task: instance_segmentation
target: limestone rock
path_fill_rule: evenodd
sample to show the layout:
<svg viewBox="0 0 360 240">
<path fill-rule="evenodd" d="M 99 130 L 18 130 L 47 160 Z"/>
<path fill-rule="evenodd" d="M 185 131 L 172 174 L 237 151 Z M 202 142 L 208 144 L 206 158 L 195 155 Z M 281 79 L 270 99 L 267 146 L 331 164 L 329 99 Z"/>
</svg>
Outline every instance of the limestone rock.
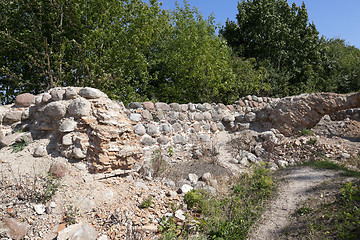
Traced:
<svg viewBox="0 0 360 240">
<path fill-rule="evenodd" d="M 134 133 L 138 135 L 143 136 L 146 132 L 146 131 L 145 127 L 141 124 L 138 124 L 134 126 Z"/>
<path fill-rule="evenodd" d="M 90 99 L 96 99 L 101 97 L 105 95 L 104 93 L 103 93 L 99 90 L 94 88 L 86 87 L 84 88 L 83 88 L 79 91 L 79 95 L 83 97 L 83 98 Z"/>
<path fill-rule="evenodd" d="M 10 111 L 8 112 L 4 115 L 3 122 L 6 123 L 10 124 L 21 121 L 22 111 Z"/>
<path fill-rule="evenodd" d="M 132 121 L 137 122 L 141 121 L 141 114 L 133 113 L 131 115 L 130 113 L 129 119 Z"/>
<path fill-rule="evenodd" d="M 142 108 L 142 104 L 138 102 L 130 102 L 127 107 L 127 108 L 132 109 L 137 109 Z"/>
<path fill-rule="evenodd" d="M 49 173 L 58 178 L 61 178 L 65 176 L 66 174 L 66 167 L 63 163 L 57 162 L 54 163 L 50 166 Z"/>
<path fill-rule="evenodd" d="M 55 89 L 51 89 L 50 94 L 51 96 L 51 100 L 54 101 L 59 101 L 64 99 L 65 90 L 61 88 L 53 88 Z"/>
<path fill-rule="evenodd" d="M 37 147 L 36 147 L 33 154 L 34 157 L 43 157 L 47 155 L 48 154 L 45 146 L 41 145 Z"/>
<path fill-rule="evenodd" d="M 63 133 L 68 133 L 74 131 L 77 125 L 77 122 L 70 118 L 66 118 L 68 119 L 63 120 L 60 125 L 59 127 L 59 131 Z"/>
<path fill-rule="evenodd" d="M 192 190 L 193 188 L 193 187 L 187 184 L 183 184 L 178 190 L 178 193 L 182 193 L 185 194 Z"/>
<path fill-rule="evenodd" d="M 273 107 L 269 116 L 269 120 L 273 126 L 286 136 L 297 134 L 304 128 L 311 129 L 320 121 L 323 116 L 332 114 L 342 110 L 356 108 L 360 107 L 360 92 L 345 95 L 332 93 L 318 93 L 304 94 L 297 96 L 283 98 L 277 101 L 272 103 Z M 268 109 L 264 108 L 260 111 L 268 111 Z"/>
<path fill-rule="evenodd" d="M 97 232 L 91 225 L 83 223 L 79 223 L 79 224 L 70 225 L 70 226 L 64 229 L 58 233 L 57 240 L 85 240 L 83 239 L 90 240 L 96 240 L 98 236 Z"/>
<path fill-rule="evenodd" d="M 83 98 L 76 98 L 78 99 L 74 99 L 70 104 L 68 110 L 69 115 L 73 117 L 78 118 L 88 116 L 91 110 L 91 105 L 89 101 Z"/>
<path fill-rule="evenodd" d="M 76 89 L 72 87 L 68 87 L 70 88 L 66 88 L 65 93 L 65 98 L 68 99 L 74 99 L 78 97 L 78 95 Z"/>
<path fill-rule="evenodd" d="M 9 237 L 16 240 L 23 239 L 26 235 L 30 229 L 30 225 L 25 222 L 22 222 L 16 219 L 12 218 L 4 218 L 0 223 L 0 232 L 2 232 L 4 231 L 7 235 Z"/>
</svg>

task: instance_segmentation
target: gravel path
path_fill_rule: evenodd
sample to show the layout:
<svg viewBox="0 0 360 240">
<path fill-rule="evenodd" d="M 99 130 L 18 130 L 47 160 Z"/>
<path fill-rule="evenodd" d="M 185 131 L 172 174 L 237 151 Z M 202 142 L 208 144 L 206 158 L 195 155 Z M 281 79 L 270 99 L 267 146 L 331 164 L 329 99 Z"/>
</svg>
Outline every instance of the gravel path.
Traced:
<svg viewBox="0 0 360 240">
<path fill-rule="evenodd" d="M 336 172 L 328 170 L 315 169 L 308 167 L 303 168 L 298 168 L 292 169 L 286 174 L 284 176 L 285 183 L 280 187 L 278 195 L 274 201 L 270 203 L 269 207 L 265 211 L 259 220 L 257 226 L 250 231 L 248 239 L 252 240 L 267 239 L 265 240 L 278 239 L 279 233 L 288 225 L 291 214 L 298 208 L 300 203 L 308 198 L 313 194 L 311 190 L 317 185 L 336 176 Z"/>
</svg>

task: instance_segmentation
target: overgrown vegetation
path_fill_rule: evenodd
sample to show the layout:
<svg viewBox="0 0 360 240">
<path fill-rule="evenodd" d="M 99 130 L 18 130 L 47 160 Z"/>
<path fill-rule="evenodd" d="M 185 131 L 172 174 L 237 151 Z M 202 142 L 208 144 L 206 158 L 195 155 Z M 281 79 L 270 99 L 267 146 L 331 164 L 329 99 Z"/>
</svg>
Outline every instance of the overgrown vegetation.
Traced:
<svg viewBox="0 0 360 240">
<path fill-rule="evenodd" d="M 187 231 L 185 226 L 193 226 L 189 229 L 195 229 L 199 231 L 204 239 L 245 239 L 249 230 L 261 213 L 266 200 L 270 198 L 275 188 L 274 179 L 268 170 L 259 167 L 255 169 L 252 175 L 245 174 L 239 179 L 237 184 L 233 185 L 229 190 L 228 196 L 219 196 L 215 197 L 211 196 L 205 191 L 201 190 L 191 191 L 185 195 L 185 201 L 192 214 L 195 223 L 190 221 L 192 224 L 188 223 L 183 226 L 176 225 L 173 218 L 164 219 L 161 225 L 161 229 L 164 235 L 164 239 L 185 239 L 191 232 Z"/>
<path fill-rule="evenodd" d="M 239 57 L 255 58 L 257 65 L 262 67 L 267 71 L 266 81 L 271 85 L 270 95 L 285 96 L 307 92 L 326 91 L 331 91 L 343 93 L 360 90 L 360 83 L 360 50 L 352 46 L 348 46 L 343 39 L 332 39 L 328 40 L 324 37 L 319 38 L 319 34 L 314 23 L 309 23 L 307 10 L 305 4 L 298 6 L 294 3 L 290 6 L 286 0 L 246 0 L 238 2 L 238 13 L 234 22 L 228 20 L 220 32 Z"/>
</svg>

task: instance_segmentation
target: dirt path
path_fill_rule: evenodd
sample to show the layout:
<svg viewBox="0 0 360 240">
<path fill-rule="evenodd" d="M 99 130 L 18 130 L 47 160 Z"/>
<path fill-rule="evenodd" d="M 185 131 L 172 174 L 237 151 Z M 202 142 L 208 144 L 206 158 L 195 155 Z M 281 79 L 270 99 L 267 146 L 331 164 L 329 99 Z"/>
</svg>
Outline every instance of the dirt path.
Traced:
<svg viewBox="0 0 360 240">
<path fill-rule="evenodd" d="M 298 208 L 300 203 L 314 194 L 312 190 L 316 185 L 321 184 L 324 180 L 329 180 L 335 177 L 337 173 L 329 170 L 315 169 L 308 167 L 303 168 L 298 168 L 286 170 L 283 179 L 285 180 L 284 184 L 280 187 L 278 195 L 275 200 L 271 203 L 259 220 L 257 226 L 251 230 L 248 239 L 253 240 L 264 239 L 268 240 L 273 239 L 278 239 L 280 233 L 289 223 L 289 219 L 292 213 Z"/>
</svg>

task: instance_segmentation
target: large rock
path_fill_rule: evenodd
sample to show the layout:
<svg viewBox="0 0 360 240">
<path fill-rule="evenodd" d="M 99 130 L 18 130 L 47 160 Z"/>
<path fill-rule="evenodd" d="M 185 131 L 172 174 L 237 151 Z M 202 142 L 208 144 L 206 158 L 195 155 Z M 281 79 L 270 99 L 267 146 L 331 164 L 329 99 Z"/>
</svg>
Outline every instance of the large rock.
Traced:
<svg viewBox="0 0 360 240">
<path fill-rule="evenodd" d="M 63 118 L 66 114 L 66 105 L 61 101 L 55 101 L 57 102 L 52 102 L 46 105 L 45 109 L 44 110 L 45 115 L 49 117 L 51 119 L 58 119 Z"/>
<path fill-rule="evenodd" d="M 70 226 L 64 229 L 58 233 L 57 240 L 96 240 L 98 236 L 98 234 L 96 230 L 90 225 L 88 224 L 81 223 L 77 224 L 71 225 Z"/>
<path fill-rule="evenodd" d="M 33 94 L 27 93 L 23 93 L 25 94 L 21 94 L 17 96 L 16 95 L 15 104 L 16 106 L 21 107 L 29 107 L 34 99 L 35 96 Z"/>
<path fill-rule="evenodd" d="M 68 110 L 69 115 L 76 118 L 84 117 L 89 115 L 91 110 L 91 105 L 89 101 L 83 98 L 76 98 L 78 99 L 74 99 L 70 104 Z"/>
<path fill-rule="evenodd" d="M 345 95 L 332 93 L 318 93 L 304 94 L 297 96 L 283 98 L 276 102 L 272 103 L 273 108 L 265 107 L 258 111 L 265 111 L 269 118 L 270 124 L 286 136 L 290 136 L 299 133 L 302 129 L 307 128 L 309 129 L 313 127 L 320 121 L 322 117 L 342 110 L 360 107 L 360 92 Z"/>
<path fill-rule="evenodd" d="M 94 88 L 86 87 L 84 88 L 83 88 L 79 91 L 79 95 L 85 98 L 90 99 L 96 99 L 101 97 L 105 95 L 104 93 L 103 93 L 99 90 Z"/>
<path fill-rule="evenodd" d="M 26 235 L 27 233 L 30 229 L 30 225 L 25 222 L 22 222 L 16 219 L 12 218 L 4 218 L 0 223 L 0 233 L 5 233 L 9 238 L 17 240 L 19 239 L 23 239 Z"/>
<path fill-rule="evenodd" d="M 21 121 L 22 113 L 24 112 L 20 111 L 10 111 L 8 112 L 4 115 L 3 122 L 6 123 L 10 124 Z"/>
</svg>

